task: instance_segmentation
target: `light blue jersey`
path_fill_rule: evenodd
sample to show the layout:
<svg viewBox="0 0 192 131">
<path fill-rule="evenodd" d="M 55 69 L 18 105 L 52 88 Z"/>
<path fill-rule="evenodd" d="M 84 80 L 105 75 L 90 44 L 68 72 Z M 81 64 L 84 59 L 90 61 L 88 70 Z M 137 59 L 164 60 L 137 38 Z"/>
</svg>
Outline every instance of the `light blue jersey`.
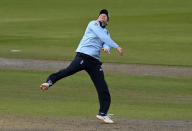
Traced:
<svg viewBox="0 0 192 131">
<path fill-rule="evenodd" d="M 106 48 L 106 49 L 110 50 L 111 47 L 116 48 L 119 46 L 110 38 L 110 34 L 108 32 L 106 28 L 102 28 L 99 21 L 94 20 L 89 23 L 87 27 L 84 35 L 77 49 L 76 48 L 76 52 L 78 52 L 86 54 L 95 58 L 98 59 L 100 58 L 100 51 L 102 48 Z"/>
</svg>

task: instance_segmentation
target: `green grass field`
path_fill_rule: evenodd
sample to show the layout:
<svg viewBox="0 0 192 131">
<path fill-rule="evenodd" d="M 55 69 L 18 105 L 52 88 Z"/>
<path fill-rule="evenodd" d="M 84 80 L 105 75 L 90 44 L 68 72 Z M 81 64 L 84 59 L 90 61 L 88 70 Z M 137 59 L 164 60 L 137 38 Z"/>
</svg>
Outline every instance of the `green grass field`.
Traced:
<svg viewBox="0 0 192 131">
<path fill-rule="evenodd" d="M 104 8 L 108 9 L 111 17 L 108 29 L 113 40 L 117 42 L 124 50 L 124 56 L 120 57 L 117 51 L 113 49 L 110 55 L 101 52 L 101 61 L 111 63 L 134 64 L 166 65 L 187 66 L 192 67 L 192 7 L 192 0 L 118 0 L 114 1 L 110 0 L 99 0 L 95 1 L 83 0 L 79 1 L 70 0 L 0 0 L 0 57 L 9 58 L 16 58 L 58 60 L 72 60 L 75 54 L 75 51 L 84 33 L 86 27 L 89 21 L 97 19 L 99 11 Z M 51 72 L 41 71 L 21 71 L 4 69 L 0 69 L 0 116 L 4 116 L 45 117 L 62 118 L 69 117 L 94 118 L 99 108 L 96 91 L 88 75 L 84 73 L 79 73 L 61 80 L 46 92 L 42 92 L 39 87 Z M 106 79 L 108 83 L 112 98 L 112 103 L 109 113 L 114 113 L 116 118 L 135 119 L 190 120 L 192 120 L 192 89 L 192 82 L 190 78 L 176 78 L 145 76 L 139 76 L 116 74 L 111 73 L 106 75 Z M 11 52 L 14 49 L 22 52 Z"/>
<path fill-rule="evenodd" d="M 54 117 L 93 117 L 97 112 L 99 107 L 97 97 L 96 91 L 91 81 L 88 80 L 89 76 L 84 73 L 80 73 L 61 80 L 56 85 L 45 92 L 40 91 L 39 86 L 51 72 L 28 71 L 0 70 L 0 81 L 1 85 L 0 92 L 0 115 L 23 116 L 31 116 Z M 116 117 L 123 118 L 149 119 L 188 120 L 192 120 L 192 104 L 191 106 L 192 92 L 191 87 L 192 83 L 191 79 L 179 78 L 171 78 L 139 76 L 134 76 L 114 74 L 107 74 L 106 79 L 108 82 L 112 97 L 112 104 L 109 112 L 115 113 Z"/>
<path fill-rule="evenodd" d="M 192 58 L 192 31 L 191 33 L 192 27 L 192 7 L 191 9 L 192 1 L 188 0 L 183 1 L 179 0 L 123 0 L 113 1 L 107 0 L 103 1 L 99 0 L 95 1 L 84 0 L 78 1 L 54 0 L 35 0 L 31 1 L 27 0 L 0 0 L 0 57 L 17 58 L 47 59 L 66 60 L 72 60 L 76 48 L 80 40 L 89 21 L 96 19 L 100 9 L 106 8 L 109 10 L 111 17 L 110 24 L 108 28 L 113 39 L 124 48 L 124 56 L 120 58 L 113 49 L 111 55 L 109 55 L 102 53 L 102 58 L 103 62 L 121 63 L 152 64 L 167 65 L 192 66 L 191 56 Z M 9 51 L 13 49 L 21 50 L 23 52 L 17 53 L 13 53 Z"/>
</svg>

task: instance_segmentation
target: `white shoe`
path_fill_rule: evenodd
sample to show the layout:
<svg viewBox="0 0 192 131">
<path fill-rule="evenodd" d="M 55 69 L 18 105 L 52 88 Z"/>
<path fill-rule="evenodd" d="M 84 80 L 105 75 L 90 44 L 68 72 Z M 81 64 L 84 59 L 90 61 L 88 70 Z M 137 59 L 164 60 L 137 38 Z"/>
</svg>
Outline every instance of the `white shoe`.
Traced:
<svg viewBox="0 0 192 131">
<path fill-rule="evenodd" d="M 49 86 L 49 84 L 47 83 L 42 83 L 44 84 L 40 84 L 42 85 L 40 86 L 42 91 L 48 90 Z"/>
<path fill-rule="evenodd" d="M 112 120 L 110 119 L 112 118 L 110 118 L 112 114 L 108 114 L 104 116 L 98 115 L 97 114 L 96 118 L 104 122 L 104 123 L 111 124 L 115 122 Z"/>
</svg>

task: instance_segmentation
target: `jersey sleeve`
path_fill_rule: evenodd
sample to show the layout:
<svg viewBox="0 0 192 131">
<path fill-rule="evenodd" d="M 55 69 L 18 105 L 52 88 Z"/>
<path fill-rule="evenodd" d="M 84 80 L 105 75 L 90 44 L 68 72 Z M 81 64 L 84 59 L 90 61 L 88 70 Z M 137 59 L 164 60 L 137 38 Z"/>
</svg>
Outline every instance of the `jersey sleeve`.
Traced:
<svg viewBox="0 0 192 131">
<path fill-rule="evenodd" d="M 91 22 L 90 24 L 90 28 L 99 38 L 99 39 L 110 47 L 117 48 L 118 46 L 110 37 L 110 35 L 107 35 L 104 31 L 100 25 L 101 24 L 97 21 L 98 22 L 94 21 L 96 22 Z"/>
<path fill-rule="evenodd" d="M 104 43 L 103 46 L 103 48 L 106 48 L 109 52 L 111 48 L 108 44 L 106 44 Z"/>
</svg>

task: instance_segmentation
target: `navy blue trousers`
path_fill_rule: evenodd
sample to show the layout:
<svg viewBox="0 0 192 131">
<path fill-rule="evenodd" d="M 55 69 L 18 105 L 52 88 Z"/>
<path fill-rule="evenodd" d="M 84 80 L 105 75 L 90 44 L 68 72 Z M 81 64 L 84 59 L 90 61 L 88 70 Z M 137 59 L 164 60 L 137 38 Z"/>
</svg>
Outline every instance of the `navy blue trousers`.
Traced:
<svg viewBox="0 0 192 131">
<path fill-rule="evenodd" d="M 47 80 L 47 82 L 54 84 L 55 83 L 59 80 L 65 77 L 72 75 L 77 72 L 84 70 L 88 73 L 96 88 L 100 105 L 99 113 L 100 112 L 107 114 L 108 111 L 110 106 L 111 100 L 111 99 L 107 84 L 104 78 L 104 73 L 101 67 L 102 63 L 98 60 L 93 57 L 90 56 L 82 53 L 77 53 L 77 54 L 72 62 L 68 67 L 50 75 Z"/>
</svg>

